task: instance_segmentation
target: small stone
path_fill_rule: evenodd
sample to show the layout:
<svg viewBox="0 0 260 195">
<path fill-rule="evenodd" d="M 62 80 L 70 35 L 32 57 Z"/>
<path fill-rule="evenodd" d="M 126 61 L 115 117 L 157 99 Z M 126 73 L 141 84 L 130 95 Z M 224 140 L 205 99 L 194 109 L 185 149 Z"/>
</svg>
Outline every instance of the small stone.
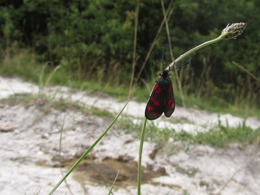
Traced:
<svg viewBox="0 0 260 195">
<path fill-rule="evenodd" d="M 8 123 L 2 122 L 0 122 L 0 132 L 9 132 L 14 130 L 14 127 Z"/>
</svg>

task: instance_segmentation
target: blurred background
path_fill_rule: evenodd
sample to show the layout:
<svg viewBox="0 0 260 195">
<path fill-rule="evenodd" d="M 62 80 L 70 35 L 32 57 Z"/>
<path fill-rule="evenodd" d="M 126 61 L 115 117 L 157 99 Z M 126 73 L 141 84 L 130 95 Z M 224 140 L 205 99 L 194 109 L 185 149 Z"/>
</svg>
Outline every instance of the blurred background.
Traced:
<svg viewBox="0 0 260 195">
<path fill-rule="evenodd" d="M 131 1 L 125 0 L 100 0 L 96 1 L 80 0 L 69 1 L 61 0 L 0 0 L 0 75 L 11 76 L 17 75 L 27 80 L 37 82 L 44 66 L 46 78 L 56 67 L 60 66 L 51 79 L 52 84 L 66 85 L 71 87 L 101 91 L 117 97 L 125 97 L 130 95 L 138 101 L 146 101 L 154 84 L 160 73 L 172 60 L 170 52 L 171 48 L 175 58 L 192 48 L 206 41 L 218 37 L 228 23 L 247 22 L 248 24 L 243 34 L 232 40 L 224 40 L 199 50 L 183 61 L 191 61 L 191 66 L 178 70 L 178 75 L 172 74 L 177 104 L 215 111 L 222 111 L 227 109 L 240 115 L 260 115 L 259 108 L 260 84 L 259 80 L 260 70 L 259 61 L 260 55 L 260 14 L 260 0 L 232 0 L 228 1 L 218 0 L 179 0 L 175 1 L 167 0 L 162 1 L 156 0 Z M 161 44 L 166 44 L 168 48 L 165 55 L 165 65 L 161 63 Z M 164 17 L 163 6 L 166 13 L 169 32 L 167 34 L 165 22 L 160 30 Z M 177 86 L 177 78 L 181 83 L 181 89 L 185 98 L 183 103 L 180 97 L 180 90 Z M 137 33 L 135 39 L 135 29 Z M 171 44 L 169 49 L 169 40 Z"/>
</svg>

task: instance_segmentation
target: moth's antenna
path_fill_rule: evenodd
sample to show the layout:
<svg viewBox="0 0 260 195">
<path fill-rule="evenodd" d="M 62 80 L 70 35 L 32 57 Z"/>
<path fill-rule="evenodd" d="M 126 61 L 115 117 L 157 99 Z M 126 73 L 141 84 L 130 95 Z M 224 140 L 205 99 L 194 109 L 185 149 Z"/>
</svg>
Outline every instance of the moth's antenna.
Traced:
<svg viewBox="0 0 260 195">
<path fill-rule="evenodd" d="M 168 47 L 164 44 L 162 44 L 161 47 L 163 47 L 162 54 L 162 64 L 164 64 L 164 54 L 167 48 Z M 188 64 L 192 65 L 191 64 L 190 61 L 188 61 L 183 64 L 177 67 L 172 69 L 171 71 L 174 71 L 172 70 L 178 69 Z M 175 64 L 175 61 L 174 62 Z"/>
<path fill-rule="evenodd" d="M 162 54 L 162 65 L 164 62 L 164 54 L 167 48 L 167 46 L 163 44 L 160 46 L 163 47 Z"/>
<path fill-rule="evenodd" d="M 188 61 L 183 64 L 177 67 L 172 69 L 173 70 L 178 69 L 188 64 L 191 64 L 190 61 Z"/>
</svg>

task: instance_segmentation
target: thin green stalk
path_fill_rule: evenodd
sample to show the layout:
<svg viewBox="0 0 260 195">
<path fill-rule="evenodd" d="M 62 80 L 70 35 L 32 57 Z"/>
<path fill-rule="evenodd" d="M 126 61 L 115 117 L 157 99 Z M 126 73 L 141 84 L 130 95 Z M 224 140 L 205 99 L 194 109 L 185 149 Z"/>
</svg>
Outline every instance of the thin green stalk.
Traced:
<svg viewBox="0 0 260 195">
<path fill-rule="evenodd" d="M 129 99 L 127 102 L 120 112 L 112 122 L 106 130 L 94 143 L 80 158 L 72 167 L 68 172 L 56 185 L 49 194 L 50 195 L 52 195 L 60 185 L 70 174 L 79 164 L 90 152 L 99 142 L 107 133 L 120 116 L 127 105 L 129 101 Z"/>
<path fill-rule="evenodd" d="M 116 176 L 114 180 L 110 190 L 108 194 L 109 195 L 113 194 L 112 191 L 116 182 L 118 177 L 120 173 L 120 171 L 118 171 Z"/>
<path fill-rule="evenodd" d="M 244 71 L 250 76 L 258 82 L 260 82 L 260 78 L 259 78 L 252 73 L 244 67 L 242 66 L 238 63 L 234 61 L 232 61 L 233 64 L 237 66 Z"/>
<path fill-rule="evenodd" d="M 138 182 L 138 195 L 141 195 L 141 184 L 142 168 L 142 156 L 143 146 L 145 134 L 146 126 L 147 119 L 145 117 L 144 124 L 142 130 L 141 138 L 140 142 L 139 153 L 138 168 L 138 176 L 137 180 Z"/>
<path fill-rule="evenodd" d="M 45 85 L 43 82 L 44 78 L 44 72 L 48 64 L 48 63 L 49 62 L 45 63 L 43 67 L 39 76 L 39 88 L 38 97 L 42 96 L 44 93 L 44 88 L 48 86 L 51 79 L 56 72 L 61 66 L 60 65 L 55 68 L 49 75 L 47 78 L 46 83 L 45 81 Z"/>
<path fill-rule="evenodd" d="M 47 78 L 45 85 L 46 86 L 50 85 L 49 84 L 50 80 L 52 77 L 57 71 L 61 66 L 62 65 L 58 65 L 50 74 Z"/>
</svg>

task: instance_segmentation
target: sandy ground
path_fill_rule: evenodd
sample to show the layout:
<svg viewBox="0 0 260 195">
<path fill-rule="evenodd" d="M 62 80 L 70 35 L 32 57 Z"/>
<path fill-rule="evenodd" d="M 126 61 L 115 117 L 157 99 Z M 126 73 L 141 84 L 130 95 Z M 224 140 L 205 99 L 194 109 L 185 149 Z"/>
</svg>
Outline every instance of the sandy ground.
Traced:
<svg viewBox="0 0 260 195">
<path fill-rule="evenodd" d="M 85 152 L 89 147 L 102 133 L 111 122 L 107 119 L 97 116 L 85 114 L 75 109 L 57 110 L 45 104 L 36 104 L 32 101 L 26 105 L 0 103 L 0 134 L 1 138 L 0 155 L 1 162 L 0 181 L 0 194 L 6 195 L 11 194 L 48 194 L 79 156 Z M 184 194 L 199 195 L 209 194 L 238 195 L 257 195 L 260 191 L 260 155 L 259 146 L 252 145 L 245 147 L 235 144 L 225 148 L 218 149 L 203 145 L 194 145 L 186 146 L 182 143 L 170 139 L 161 149 L 152 142 L 144 142 L 143 164 L 144 168 L 142 194 L 167 194 L 180 195 Z M 112 128 L 106 137 L 96 146 L 91 154 L 91 158 L 86 159 L 81 165 L 67 180 L 67 185 L 62 184 L 54 194 L 108 194 L 113 179 L 118 171 L 121 172 L 113 194 L 136 194 L 136 163 L 138 158 L 139 140 L 124 130 Z M 183 130 L 193 133 L 205 131 L 214 126 L 221 120 L 224 125 L 228 122 L 229 126 L 235 127 L 243 123 L 245 119 L 227 114 L 218 116 L 218 113 L 210 113 L 206 111 L 177 107 L 171 119 L 161 118 L 154 123 L 159 128 L 164 127 L 173 128 L 177 131 Z M 116 115 L 125 104 L 109 97 L 104 98 L 89 96 L 85 92 L 72 90 L 65 87 L 46 88 L 44 92 L 52 98 L 60 98 L 90 106 L 94 106 L 113 113 Z M 0 77 L 0 99 L 7 98 L 11 95 L 22 93 L 38 93 L 39 89 L 36 85 L 23 81 L 18 78 L 6 78 Z M 131 101 L 124 112 L 124 115 L 131 117 L 134 122 L 141 122 L 146 104 Z M 254 129 L 260 128 L 260 119 L 256 117 L 251 117 L 246 119 L 246 125 Z M 184 118 L 185 123 L 169 123 L 169 120 L 183 121 Z M 63 133 L 59 133 L 62 127 Z"/>
</svg>

